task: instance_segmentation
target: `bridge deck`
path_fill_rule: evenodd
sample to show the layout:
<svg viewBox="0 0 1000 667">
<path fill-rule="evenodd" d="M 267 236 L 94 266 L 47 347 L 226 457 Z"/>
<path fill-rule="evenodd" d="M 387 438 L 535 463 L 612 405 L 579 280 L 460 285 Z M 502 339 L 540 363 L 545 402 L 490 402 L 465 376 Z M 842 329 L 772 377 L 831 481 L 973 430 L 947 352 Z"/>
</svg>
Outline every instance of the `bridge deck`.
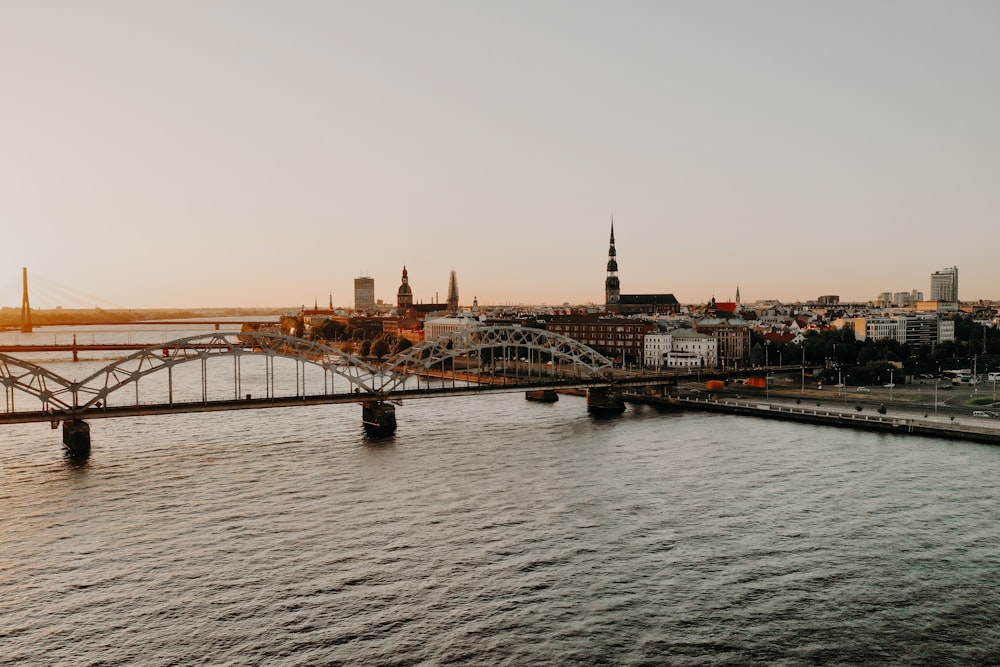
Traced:
<svg viewBox="0 0 1000 667">
<path fill-rule="evenodd" d="M 78 412 L 66 411 L 42 411 L 0 412 L 0 424 L 51 422 L 67 419 L 82 419 L 89 420 L 107 418 L 271 408 L 320 405 L 360 403 L 368 400 L 401 402 L 405 400 L 481 395 L 487 393 L 514 393 L 542 389 L 565 390 L 607 386 L 632 387 L 664 384 L 666 378 L 636 380 L 612 381 L 605 379 L 582 379 L 560 380 L 549 378 L 528 381 L 488 384 L 472 384 L 401 390 L 377 394 L 363 393 L 347 393 L 217 400 L 184 402 L 102 406 Z"/>
</svg>

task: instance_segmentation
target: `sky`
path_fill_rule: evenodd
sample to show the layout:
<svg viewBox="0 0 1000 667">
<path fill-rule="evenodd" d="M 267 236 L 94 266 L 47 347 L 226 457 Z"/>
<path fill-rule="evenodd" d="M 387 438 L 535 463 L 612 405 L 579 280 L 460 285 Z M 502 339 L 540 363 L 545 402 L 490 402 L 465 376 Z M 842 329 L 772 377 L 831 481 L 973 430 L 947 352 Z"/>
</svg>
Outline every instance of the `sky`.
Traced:
<svg viewBox="0 0 1000 667">
<path fill-rule="evenodd" d="M 957 265 L 962 300 L 999 298 L 1000 214 L 1000 4 L 993 0 L 824 2 L 778 1 L 452 1 L 0 0 L 0 307 L 21 305 L 21 267 L 28 267 L 34 307 L 183 307 L 264 306 L 353 305 L 353 278 L 373 276 L 377 298 L 394 303 L 404 264 L 417 302 L 445 301 L 450 271 L 456 271 L 462 304 L 603 304 L 609 232 L 613 217 L 622 293 L 673 293 L 684 304 L 734 298 L 802 301 L 833 293 L 849 301 L 871 300 L 882 292 L 929 291 L 932 271 Z"/>
</svg>

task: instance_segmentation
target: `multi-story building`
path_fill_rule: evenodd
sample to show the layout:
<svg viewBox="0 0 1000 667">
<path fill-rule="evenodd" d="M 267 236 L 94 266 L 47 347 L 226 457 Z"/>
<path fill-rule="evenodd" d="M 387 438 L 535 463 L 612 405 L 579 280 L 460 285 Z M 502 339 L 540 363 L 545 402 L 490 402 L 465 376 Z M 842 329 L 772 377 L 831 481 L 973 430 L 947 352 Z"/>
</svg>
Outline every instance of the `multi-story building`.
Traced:
<svg viewBox="0 0 1000 667">
<path fill-rule="evenodd" d="M 567 316 L 553 316 L 545 321 L 545 329 L 574 339 L 598 351 L 623 363 L 641 363 L 644 355 L 643 341 L 646 334 L 656 329 L 656 324 L 623 318 L 604 317 L 597 315 L 571 315 Z"/>
<path fill-rule="evenodd" d="M 432 339 L 458 331 L 476 328 L 482 324 L 480 320 L 476 318 L 458 317 L 437 317 L 439 318 L 428 319 L 424 321 L 424 339 Z"/>
<path fill-rule="evenodd" d="M 904 344 L 927 345 L 954 340 L 954 321 L 931 315 L 901 315 L 889 317 L 861 317 L 853 318 L 853 326 L 856 340 L 863 341 L 868 339 L 877 340 L 892 339 Z M 850 326 L 852 320 L 843 320 L 844 326 Z"/>
<path fill-rule="evenodd" d="M 942 319 L 932 316 L 907 316 L 906 321 L 906 330 L 904 342 L 913 345 L 931 345 L 954 340 L 954 321 L 949 319 Z"/>
<path fill-rule="evenodd" d="M 952 267 L 943 269 L 931 274 L 931 295 L 930 299 L 933 301 L 956 303 L 959 301 L 958 292 L 958 269 L 956 265 Z"/>
<path fill-rule="evenodd" d="M 658 368 L 715 368 L 718 362 L 717 353 L 717 340 L 712 336 L 696 332 L 690 329 L 678 329 L 668 332 L 656 332 L 647 334 L 644 339 L 644 363 L 647 367 Z"/>
<path fill-rule="evenodd" d="M 355 278 L 354 282 L 355 310 L 363 311 L 374 310 L 376 306 L 375 296 L 374 279 L 366 276 Z"/>
<path fill-rule="evenodd" d="M 723 368 L 737 368 L 746 364 L 750 357 L 750 349 L 751 329 L 748 323 L 743 320 L 708 318 L 699 320 L 695 324 L 695 328 L 698 332 L 712 336 L 717 342 L 717 350 L 718 364 Z"/>
</svg>

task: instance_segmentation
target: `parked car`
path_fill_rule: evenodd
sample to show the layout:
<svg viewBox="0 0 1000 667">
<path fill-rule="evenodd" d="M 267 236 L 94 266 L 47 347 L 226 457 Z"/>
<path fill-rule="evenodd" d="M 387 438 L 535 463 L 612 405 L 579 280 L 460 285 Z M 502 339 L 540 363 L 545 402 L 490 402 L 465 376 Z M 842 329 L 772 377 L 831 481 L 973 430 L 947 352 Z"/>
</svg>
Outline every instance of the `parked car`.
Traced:
<svg viewBox="0 0 1000 667">
<path fill-rule="evenodd" d="M 866 387 L 862 386 L 860 386 L 856 389 L 857 393 L 870 393 L 870 389 Z"/>
</svg>

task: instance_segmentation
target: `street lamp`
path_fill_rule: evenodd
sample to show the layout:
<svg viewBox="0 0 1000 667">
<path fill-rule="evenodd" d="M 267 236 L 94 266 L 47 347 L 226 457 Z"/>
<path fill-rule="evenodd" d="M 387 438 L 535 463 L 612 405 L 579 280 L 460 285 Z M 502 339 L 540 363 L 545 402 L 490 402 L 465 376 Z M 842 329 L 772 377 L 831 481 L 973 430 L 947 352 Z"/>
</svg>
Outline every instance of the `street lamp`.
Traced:
<svg viewBox="0 0 1000 667">
<path fill-rule="evenodd" d="M 805 367 L 805 349 L 803 344 L 802 349 L 802 356 L 801 379 L 801 394 L 804 395 L 804 389 Z"/>
</svg>

